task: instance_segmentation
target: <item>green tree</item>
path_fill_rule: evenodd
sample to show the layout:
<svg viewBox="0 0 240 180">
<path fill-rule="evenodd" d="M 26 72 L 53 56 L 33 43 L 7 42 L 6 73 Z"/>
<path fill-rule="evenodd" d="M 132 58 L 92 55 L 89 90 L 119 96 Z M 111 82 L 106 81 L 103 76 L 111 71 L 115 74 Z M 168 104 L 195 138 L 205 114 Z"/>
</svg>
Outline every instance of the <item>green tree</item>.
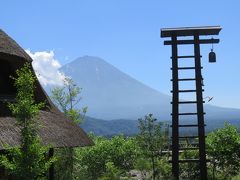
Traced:
<svg viewBox="0 0 240 180">
<path fill-rule="evenodd" d="M 168 134 L 167 136 L 166 131 L 163 130 L 163 124 L 159 122 L 158 123 L 156 118 L 154 118 L 152 114 L 148 114 L 150 115 L 146 115 L 143 119 L 139 119 L 139 128 L 140 132 L 138 136 L 137 137 L 140 148 L 141 147 L 143 155 L 148 159 L 150 159 L 152 171 L 152 175 L 154 180 L 156 179 L 158 172 L 156 164 L 160 157 L 163 156 L 162 152 L 165 146 L 168 139 Z"/>
<path fill-rule="evenodd" d="M 16 71 L 17 77 L 15 78 L 11 77 L 15 80 L 15 85 L 17 90 L 16 99 L 16 103 L 10 104 L 9 103 L 9 107 L 12 112 L 12 114 L 16 117 L 17 123 L 20 128 L 20 148 L 9 149 L 9 150 L 6 156 L 4 155 L 1 156 L 1 162 L 5 167 L 11 173 L 18 179 L 22 179 L 27 180 L 37 179 L 45 176 L 46 171 L 48 170 L 54 159 L 47 160 L 45 156 L 48 151 L 48 147 L 42 147 L 40 138 L 37 134 L 38 126 L 39 125 L 38 118 L 39 113 L 40 109 L 44 107 L 44 103 L 36 103 L 34 99 L 34 93 L 36 80 L 36 76 L 32 72 L 29 64 L 25 64 L 22 68 Z"/>
<path fill-rule="evenodd" d="M 206 139 L 206 143 L 207 145 L 208 151 L 207 155 L 211 162 L 212 174 L 213 179 L 215 179 L 215 175 L 217 174 L 221 174 L 224 180 L 225 179 L 230 178 L 236 175 L 240 172 L 240 136 L 238 132 L 236 127 L 227 123 L 226 122 L 224 128 L 216 130 L 216 131 L 209 133 Z"/>
<path fill-rule="evenodd" d="M 147 179 L 148 172 L 151 170 L 151 164 L 148 160 L 147 161 L 145 157 L 139 156 L 136 160 L 134 167 L 135 169 L 140 171 L 141 175 L 141 176 L 143 179 Z"/>
<path fill-rule="evenodd" d="M 79 124 L 84 120 L 85 114 L 87 111 L 87 107 L 80 108 L 76 108 L 81 99 L 80 95 L 81 91 L 81 89 L 74 83 L 72 79 L 68 78 L 67 77 L 64 81 L 64 86 L 62 87 L 57 87 L 52 90 L 52 94 L 51 98 L 57 107 L 68 116 L 71 120 L 77 124 Z M 74 166 L 75 152 L 73 148 L 62 148 L 55 151 L 58 158 L 58 160 L 56 164 L 56 177 L 59 179 L 72 179 L 73 177 L 74 170 L 73 168 Z"/>
<path fill-rule="evenodd" d="M 78 173 L 77 178 L 86 180 L 88 179 L 95 180 L 102 176 L 106 178 L 110 176 L 111 174 L 119 178 L 119 174 L 124 175 L 125 172 L 127 172 L 134 167 L 135 162 L 139 155 L 140 150 L 136 142 L 135 138 L 126 138 L 122 136 L 114 136 L 113 138 L 109 139 L 102 137 L 91 136 L 95 145 L 91 147 L 79 148 L 76 151 L 78 160 L 76 164 L 77 165 Z"/>
<path fill-rule="evenodd" d="M 122 171 L 117 168 L 116 167 L 113 163 L 114 162 L 107 162 L 105 166 L 106 167 L 106 171 L 102 177 L 101 176 L 100 180 L 120 180 L 121 172 Z"/>
<path fill-rule="evenodd" d="M 78 124 L 82 122 L 84 119 L 85 115 L 87 111 L 87 107 L 79 108 L 77 108 L 77 106 L 81 100 L 80 94 L 81 92 L 81 88 L 80 88 L 74 83 L 72 79 L 67 77 L 64 81 L 64 86 L 62 87 L 58 87 L 54 88 L 51 92 L 52 94 L 51 98 L 57 107 L 62 111 L 72 120 L 76 123 Z"/>
<path fill-rule="evenodd" d="M 200 179 L 200 168 L 199 163 L 193 162 L 189 162 L 187 163 L 181 163 L 180 166 L 180 176 L 184 179 Z M 182 154 L 181 152 L 180 155 L 180 159 L 197 159 L 199 158 L 199 154 L 198 150 L 183 150 Z M 186 144 L 182 147 L 188 148 L 195 147 L 187 144 Z"/>
</svg>

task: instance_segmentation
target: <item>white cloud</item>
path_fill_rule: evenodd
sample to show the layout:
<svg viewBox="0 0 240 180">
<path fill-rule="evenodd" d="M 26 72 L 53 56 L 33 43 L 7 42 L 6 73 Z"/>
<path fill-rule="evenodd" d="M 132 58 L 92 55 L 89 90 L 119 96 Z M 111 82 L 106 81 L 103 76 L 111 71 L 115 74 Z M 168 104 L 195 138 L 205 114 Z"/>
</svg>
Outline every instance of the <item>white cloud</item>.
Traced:
<svg viewBox="0 0 240 180">
<path fill-rule="evenodd" d="M 54 52 L 52 51 L 31 52 L 30 50 L 25 50 L 30 56 L 33 60 L 33 62 L 32 64 L 34 69 L 41 84 L 45 86 L 50 85 L 62 86 L 63 84 L 63 80 L 64 80 L 66 76 L 58 70 L 61 66 L 59 62 L 59 61 L 54 58 Z"/>
</svg>

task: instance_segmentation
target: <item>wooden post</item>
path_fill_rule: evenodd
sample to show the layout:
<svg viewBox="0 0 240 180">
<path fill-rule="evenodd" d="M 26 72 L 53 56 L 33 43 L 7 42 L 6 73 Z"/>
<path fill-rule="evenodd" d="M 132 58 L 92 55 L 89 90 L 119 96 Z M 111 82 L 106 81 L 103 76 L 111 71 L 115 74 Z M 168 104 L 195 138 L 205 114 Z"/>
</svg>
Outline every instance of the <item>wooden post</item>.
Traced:
<svg viewBox="0 0 240 180">
<path fill-rule="evenodd" d="M 198 128 L 199 146 L 200 167 L 200 172 L 201 178 L 202 180 L 206 180 L 207 178 L 206 160 L 205 141 L 205 137 L 204 118 L 203 103 L 202 88 L 202 84 L 201 65 L 201 57 L 200 53 L 199 36 L 197 33 L 195 36 L 194 34 L 194 43 L 195 63 L 195 67 L 196 89 L 197 109 Z"/>
<path fill-rule="evenodd" d="M 179 118 L 178 114 L 179 112 L 178 103 L 179 99 L 178 90 L 179 89 L 178 84 L 178 62 L 177 53 L 178 55 L 177 48 L 177 37 L 175 36 L 170 37 L 172 38 L 172 88 L 173 86 L 172 93 L 173 93 L 172 98 L 172 172 L 175 179 L 178 180 L 179 178 L 179 162 L 178 164 L 179 158 L 179 130 L 178 126 L 179 122 Z"/>
<path fill-rule="evenodd" d="M 54 164 L 52 164 L 49 169 L 49 180 L 54 180 Z M 53 157 L 54 153 L 54 149 L 52 148 L 50 148 L 49 151 L 49 158 Z"/>
</svg>

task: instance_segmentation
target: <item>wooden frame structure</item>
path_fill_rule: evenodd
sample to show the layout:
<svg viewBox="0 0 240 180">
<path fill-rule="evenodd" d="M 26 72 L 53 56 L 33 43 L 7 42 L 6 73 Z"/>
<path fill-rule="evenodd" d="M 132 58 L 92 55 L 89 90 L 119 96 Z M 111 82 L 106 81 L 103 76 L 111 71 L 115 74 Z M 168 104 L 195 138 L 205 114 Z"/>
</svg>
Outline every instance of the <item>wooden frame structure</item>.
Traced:
<svg viewBox="0 0 240 180">
<path fill-rule="evenodd" d="M 205 138 L 205 129 L 204 118 L 203 99 L 202 76 L 201 69 L 203 68 L 201 65 L 200 44 L 210 44 L 219 43 L 219 39 L 200 39 L 200 36 L 218 35 L 221 29 L 221 26 L 207 26 L 203 27 L 195 27 L 173 28 L 167 28 L 161 29 L 161 38 L 171 38 L 171 40 L 164 41 L 164 45 L 171 45 L 172 49 L 172 69 L 172 103 L 172 147 L 172 172 L 175 179 L 179 179 L 180 174 L 179 171 L 179 163 L 199 163 L 200 171 L 200 178 L 203 180 L 207 179 L 206 157 Z M 179 154 L 182 150 L 186 151 L 194 149 L 199 150 L 199 159 L 179 159 Z M 194 45 L 194 55 L 182 56 L 178 55 L 178 45 Z M 198 127 L 198 136 L 180 136 L 180 128 L 184 128 Z M 194 139 L 198 138 L 197 146 L 186 148 L 181 148 L 179 145 L 180 139 L 190 139 Z M 179 116 L 190 116 L 197 116 L 197 124 L 181 124 Z M 180 110 L 179 106 L 183 104 L 196 104 L 196 112 L 179 112 Z M 179 81 L 195 81 L 195 89 L 179 89 Z M 179 95 L 181 93 L 196 93 L 196 101 L 186 101 L 180 100 Z M 195 78 L 179 78 L 179 71 L 184 70 L 195 70 Z M 181 59 L 188 59 L 190 58 L 194 59 L 194 67 L 179 67 L 178 61 Z M 182 36 L 192 37 L 192 39 L 180 40 L 177 39 Z"/>
</svg>

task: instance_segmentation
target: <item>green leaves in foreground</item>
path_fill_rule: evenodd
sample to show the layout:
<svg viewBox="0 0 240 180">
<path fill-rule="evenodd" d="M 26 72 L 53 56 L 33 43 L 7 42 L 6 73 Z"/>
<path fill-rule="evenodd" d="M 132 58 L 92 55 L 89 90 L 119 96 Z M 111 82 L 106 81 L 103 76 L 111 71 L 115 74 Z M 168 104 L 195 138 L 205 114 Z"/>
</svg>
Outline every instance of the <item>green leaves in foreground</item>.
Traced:
<svg viewBox="0 0 240 180">
<path fill-rule="evenodd" d="M 208 134 L 206 141 L 208 152 L 207 154 L 211 161 L 211 165 L 212 175 L 213 178 L 217 178 L 215 176 L 216 174 L 221 175 L 222 175 L 223 179 L 229 178 L 234 176 L 238 174 L 240 171 L 240 136 L 235 126 L 225 123 L 225 124 L 224 128 L 220 129 L 217 130 Z"/>
<path fill-rule="evenodd" d="M 162 151 L 166 146 L 167 145 L 168 137 L 168 130 L 163 128 L 163 123 L 157 122 L 157 121 L 156 117 L 155 119 L 152 114 L 149 114 L 144 117 L 145 118 L 139 119 L 139 128 L 140 132 L 138 136 L 137 137 L 138 143 L 141 148 L 143 154 L 145 158 L 149 160 L 151 163 L 151 165 L 153 180 L 157 179 L 157 175 L 162 175 L 157 166 L 157 164 L 162 157 L 163 156 Z"/>
<path fill-rule="evenodd" d="M 17 103 L 13 104 L 9 104 L 9 107 L 13 114 L 16 118 L 18 122 L 21 126 L 25 126 L 25 123 L 31 124 L 34 123 L 35 117 L 39 114 L 39 110 L 44 107 L 44 103 L 35 103 L 34 98 L 35 84 L 36 80 L 37 80 L 35 76 L 32 72 L 29 64 L 25 64 L 24 67 L 16 71 L 17 77 L 18 78 L 12 77 L 15 81 L 16 82 L 14 84 L 17 90 L 16 98 L 17 102 Z"/>
<path fill-rule="evenodd" d="M 53 158 L 49 159 L 45 158 L 48 151 L 48 147 L 42 147 L 40 138 L 37 134 L 38 126 L 38 117 L 40 109 L 44 107 L 44 103 L 35 103 L 34 93 L 35 89 L 36 78 L 31 69 L 30 64 L 26 64 L 20 69 L 16 71 L 17 77 L 11 77 L 15 80 L 15 84 L 17 91 L 16 100 L 17 102 L 13 104 L 9 104 L 9 107 L 17 121 L 17 123 L 20 129 L 20 148 L 13 148 L 7 145 L 7 155 L 1 155 L 1 163 L 8 171 L 11 174 L 17 179 L 22 179 L 27 180 L 34 179 L 38 179 L 45 176 L 47 171 L 54 160 Z"/>
<path fill-rule="evenodd" d="M 137 146 L 135 138 L 125 138 L 122 136 L 116 136 L 110 139 L 102 137 L 93 137 L 94 143 L 95 145 L 91 147 L 81 148 L 76 149 L 76 163 L 75 170 L 76 174 L 77 178 L 82 177 L 83 180 L 90 179 L 92 180 L 97 179 L 102 176 L 106 178 L 106 177 L 118 175 L 128 171 L 134 168 L 134 164 L 139 154 L 139 147 Z"/>
</svg>

